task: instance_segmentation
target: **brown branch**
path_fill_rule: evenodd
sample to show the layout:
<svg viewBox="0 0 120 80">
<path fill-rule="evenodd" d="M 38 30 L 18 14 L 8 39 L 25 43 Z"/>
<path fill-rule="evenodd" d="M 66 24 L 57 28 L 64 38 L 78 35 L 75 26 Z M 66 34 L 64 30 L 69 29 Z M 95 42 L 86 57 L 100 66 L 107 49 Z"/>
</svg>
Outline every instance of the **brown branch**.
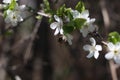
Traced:
<svg viewBox="0 0 120 80">
<path fill-rule="evenodd" d="M 112 80 L 118 80 L 117 75 L 116 69 L 118 68 L 118 65 L 113 62 L 113 60 L 110 60 L 109 63 L 111 74 L 112 76 Z"/>
<path fill-rule="evenodd" d="M 108 11 L 106 7 L 105 0 L 100 0 L 100 5 L 103 17 L 104 24 L 106 32 L 107 35 L 108 33 L 108 29 L 110 25 L 110 19 Z M 110 60 L 109 63 L 111 73 L 112 79 L 113 80 L 118 80 L 117 73 L 117 71 L 116 71 L 118 67 L 119 66 L 112 61 L 114 60 Z M 104 44 L 106 44 L 105 42 Z"/>
<path fill-rule="evenodd" d="M 37 21 L 34 29 L 31 35 L 30 36 L 30 40 L 25 53 L 24 58 L 25 64 L 26 62 L 31 56 L 32 48 L 33 42 L 35 38 L 41 23 L 42 17 L 41 19 Z"/>
</svg>

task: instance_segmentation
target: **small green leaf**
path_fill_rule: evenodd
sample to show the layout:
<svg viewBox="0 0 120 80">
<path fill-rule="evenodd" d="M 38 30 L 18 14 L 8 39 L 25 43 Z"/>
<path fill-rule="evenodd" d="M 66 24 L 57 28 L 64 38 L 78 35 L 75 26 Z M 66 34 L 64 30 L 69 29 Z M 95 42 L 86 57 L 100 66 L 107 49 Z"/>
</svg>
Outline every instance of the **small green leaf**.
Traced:
<svg viewBox="0 0 120 80">
<path fill-rule="evenodd" d="M 11 4 L 9 6 L 10 11 L 11 10 L 15 9 L 15 8 L 17 4 L 15 0 L 12 0 Z"/>
<path fill-rule="evenodd" d="M 65 24 L 63 27 L 63 29 L 65 34 L 70 33 L 74 31 L 74 26 L 73 22 L 72 22 Z"/>
<path fill-rule="evenodd" d="M 65 15 L 68 16 L 68 17 L 71 21 L 73 18 L 73 16 L 71 12 L 72 9 L 70 8 L 66 8 L 65 11 Z"/>
<path fill-rule="evenodd" d="M 5 36 L 11 36 L 13 34 L 13 30 L 11 29 L 5 32 Z"/>
<path fill-rule="evenodd" d="M 60 16 L 62 16 L 64 14 L 65 10 L 65 3 L 64 5 L 60 7 L 57 11 L 57 15 Z"/>
<path fill-rule="evenodd" d="M 77 18 L 74 20 L 74 24 L 77 29 L 81 29 L 85 23 L 86 21 L 86 19 L 81 18 Z"/>
<path fill-rule="evenodd" d="M 109 41 L 115 44 L 118 42 L 120 42 L 120 34 L 118 32 L 114 31 L 114 32 L 109 33 L 108 40 Z"/>
<path fill-rule="evenodd" d="M 50 5 L 48 0 L 43 0 L 44 6 L 44 11 L 47 13 L 51 13 Z"/>
<path fill-rule="evenodd" d="M 37 18 L 36 19 L 40 20 L 40 19 L 43 17 L 39 15 L 35 17 Z"/>
<path fill-rule="evenodd" d="M 79 2 L 78 3 L 75 7 L 75 9 L 79 11 L 80 13 L 85 10 L 85 6 L 83 2 L 81 1 Z"/>
<path fill-rule="evenodd" d="M 4 16 L 5 19 L 7 15 L 7 12 L 5 10 L 3 14 Z"/>
<path fill-rule="evenodd" d="M 51 23 L 54 21 L 53 15 L 51 18 L 49 18 L 48 22 Z"/>
</svg>

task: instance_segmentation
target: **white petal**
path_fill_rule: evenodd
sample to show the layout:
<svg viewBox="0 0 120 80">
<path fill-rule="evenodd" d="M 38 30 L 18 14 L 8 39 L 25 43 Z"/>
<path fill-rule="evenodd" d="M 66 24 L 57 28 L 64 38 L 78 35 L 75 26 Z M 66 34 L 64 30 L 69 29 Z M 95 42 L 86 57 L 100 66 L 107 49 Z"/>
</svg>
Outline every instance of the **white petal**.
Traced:
<svg viewBox="0 0 120 80">
<path fill-rule="evenodd" d="M 71 44 L 72 46 L 72 42 L 73 36 L 69 34 L 65 35 L 67 36 L 67 40 L 70 46 Z"/>
<path fill-rule="evenodd" d="M 108 52 L 105 56 L 105 58 L 109 60 L 113 58 L 114 57 L 114 53 L 112 52 Z"/>
<path fill-rule="evenodd" d="M 8 16 L 5 18 L 5 22 L 7 23 L 10 23 L 10 20 Z"/>
<path fill-rule="evenodd" d="M 11 22 L 12 26 L 17 26 L 17 22 Z"/>
<path fill-rule="evenodd" d="M 63 29 L 60 29 L 60 34 L 63 34 Z"/>
<path fill-rule="evenodd" d="M 72 41 L 70 39 L 66 40 L 68 41 L 69 45 L 72 45 Z"/>
<path fill-rule="evenodd" d="M 88 31 L 90 32 L 94 32 L 95 30 L 95 26 L 91 24 L 89 25 L 88 26 Z"/>
<path fill-rule="evenodd" d="M 3 3 L 7 3 L 5 4 L 11 3 L 12 0 L 3 0 Z M 19 1 L 17 0 L 16 0 L 14 1 Z"/>
<path fill-rule="evenodd" d="M 3 3 L 11 3 L 11 0 L 3 0 Z"/>
<path fill-rule="evenodd" d="M 54 35 L 57 35 L 59 32 L 59 28 L 56 28 Z"/>
<path fill-rule="evenodd" d="M 89 15 L 89 11 L 87 10 L 84 11 L 80 14 L 84 17 L 82 18 L 87 18 Z"/>
<path fill-rule="evenodd" d="M 83 48 L 85 51 L 89 51 L 91 49 L 91 45 L 84 45 Z"/>
<path fill-rule="evenodd" d="M 94 53 L 90 53 L 85 57 L 90 58 L 94 55 Z"/>
<path fill-rule="evenodd" d="M 120 56 L 115 56 L 114 59 L 114 61 L 118 64 L 120 64 Z"/>
<path fill-rule="evenodd" d="M 96 60 L 99 56 L 99 52 L 97 51 L 95 51 L 94 56 L 94 57 Z"/>
<path fill-rule="evenodd" d="M 88 33 L 88 29 L 86 28 L 82 28 L 84 29 L 80 29 L 80 33 L 81 32 L 83 37 L 87 37 Z"/>
<path fill-rule="evenodd" d="M 73 36 L 69 34 L 67 34 L 67 37 L 72 40 L 73 38 Z"/>
<path fill-rule="evenodd" d="M 15 80 L 22 80 L 17 74 L 15 77 Z"/>
<path fill-rule="evenodd" d="M 92 23 L 95 22 L 95 18 L 90 19 L 90 22 L 88 23 Z"/>
<path fill-rule="evenodd" d="M 115 46 L 117 50 L 120 50 L 120 42 L 119 42 L 118 43 L 117 42 Z"/>
<path fill-rule="evenodd" d="M 96 44 L 96 42 L 94 38 L 92 36 L 90 39 L 92 45 L 95 46 Z"/>
<path fill-rule="evenodd" d="M 77 10 L 73 10 L 72 12 L 73 18 L 80 18 L 80 14 Z"/>
<path fill-rule="evenodd" d="M 114 50 L 115 49 L 115 45 L 113 43 L 109 42 L 107 45 L 109 50 Z"/>
<path fill-rule="evenodd" d="M 60 24 L 58 22 L 54 22 L 50 24 L 50 28 L 54 30 L 56 28 L 58 28 L 56 27 Z"/>
<path fill-rule="evenodd" d="M 19 10 L 24 11 L 26 9 L 26 5 L 21 5 L 20 7 L 19 5 Z"/>
<path fill-rule="evenodd" d="M 102 46 L 100 45 L 96 45 L 95 49 L 96 47 L 96 50 L 101 51 L 102 50 Z"/>
<path fill-rule="evenodd" d="M 62 22 L 61 18 L 60 18 L 56 15 L 54 15 L 55 20 L 60 23 Z"/>
<path fill-rule="evenodd" d="M 18 23 L 19 22 L 23 21 L 23 18 L 19 15 L 17 17 L 16 15 L 17 18 Z"/>
</svg>

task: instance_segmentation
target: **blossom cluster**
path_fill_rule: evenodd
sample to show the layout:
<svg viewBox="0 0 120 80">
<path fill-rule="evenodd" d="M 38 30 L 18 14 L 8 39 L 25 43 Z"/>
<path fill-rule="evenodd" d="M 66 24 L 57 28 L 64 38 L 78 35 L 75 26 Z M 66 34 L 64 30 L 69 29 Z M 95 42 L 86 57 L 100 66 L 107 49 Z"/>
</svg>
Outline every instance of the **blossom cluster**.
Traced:
<svg viewBox="0 0 120 80">
<path fill-rule="evenodd" d="M 18 5 L 17 1 L 19 0 L 3 0 L 3 4 L 0 4 L 0 9 L 3 9 L 4 11 L 4 16 L 6 24 L 9 24 L 13 26 L 17 26 L 18 22 L 22 22 L 23 20 L 23 16 L 22 18 L 23 13 L 21 13 L 25 10 L 26 6 L 24 5 Z"/>
<path fill-rule="evenodd" d="M 89 34 L 93 33 L 92 34 L 97 31 L 98 31 L 98 27 L 93 24 L 95 22 L 95 18 L 90 18 L 89 15 L 89 11 L 86 9 L 85 8 L 83 2 L 79 2 L 76 6 L 75 9 L 68 8 L 64 7 L 66 6 L 64 5 L 57 10 L 56 13 L 52 13 L 52 19 L 53 19 L 50 25 L 50 28 L 55 31 L 54 34 L 55 36 L 58 35 L 62 36 L 62 40 L 64 40 L 64 41 L 69 43 L 69 45 L 72 45 L 73 36 L 71 35 L 73 31 L 77 30 L 81 33 L 84 38 L 88 36 L 88 34 Z M 107 53 L 105 54 L 105 58 L 108 60 L 112 59 L 116 62 L 114 63 L 120 64 L 120 37 L 119 33 L 116 32 L 112 32 L 109 34 L 108 41 L 104 41 L 104 44 L 106 47 Z M 96 60 L 99 56 L 101 50 L 102 52 L 102 45 L 98 44 L 97 43 L 95 39 L 92 35 L 90 35 L 91 37 L 90 39 L 91 45 L 87 44 L 83 46 L 83 48 L 84 50 L 89 52 L 89 55 L 88 53 L 87 58 L 90 58 L 94 56 L 94 57 Z M 102 43 L 103 41 L 101 41 L 98 43 Z"/>
<path fill-rule="evenodd" d="M 53 22 L 50 24 L 50 28 L 54 30 L 55 30 L 55 31 L 54 35 L 58 35 L 58 34 L 62 36 L 62 39 L 66 41 L 71 45 L 72 45 L 72 41 L 73 37 L 71 34 L 73 31 L 78 30 L 79 30 L 83 37 L 87 37 L 88 34 L 93 32 L 98 29 L 97 28 L 96 25 L 95 27 L 93 23 L 95 22 L 95 18 L 90 19 L 89 15 L 89 11 L 85 9 L 82 10 L 76 9 L 79 8 L 83 7 L 84 9 L 84 6 L 82 2 L 79 2 L 78 5 L 77 5 L 75 10 L 70 8 L 66 8 L 65 6 L 62 6 L 53 16 L 55 20 L 55 22 Z"/>
<path fill-rule="evenodd" d="M 113 59 L 115 62 L 115 63 L 120 64 L 120 42 L 118 42 L 115 44 L 114 44 L 111 42 L 105 42 L 104 44 L 106 45 L 107 53 L 106 52 L 105 57 L 108 61 L 109 60 Z M 83 48 L 85 51 L 89 51 L 89 55 L 88 53 L 87 58 L 91 58 L 93 55 L 96 60 L 99 56 L 99 51 L 102 51 L 102 46 L 100 45 L 96 45 L 96 42 L 94 38 L 92 37 L 91 39 L 90 37 L 91 45 L 88 44 L 83 46 Z"/>
</svg>

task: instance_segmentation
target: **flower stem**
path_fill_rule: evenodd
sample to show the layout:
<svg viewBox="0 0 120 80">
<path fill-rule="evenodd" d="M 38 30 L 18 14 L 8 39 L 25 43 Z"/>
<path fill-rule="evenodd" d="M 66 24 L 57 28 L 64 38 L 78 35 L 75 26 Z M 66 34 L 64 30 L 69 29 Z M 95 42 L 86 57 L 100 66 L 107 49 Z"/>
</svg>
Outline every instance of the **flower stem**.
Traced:
<svg viewBox="0 0 120 80">
<path fill-rule="evenodd" d="M 118 66 L 112 61 L 114 60 L 110 60 L 109 63 L 111 73 L 112 79 L 113 80 L 118 80 L 117 76 L 117 72 L 116 71 Z"/>
</svg>

